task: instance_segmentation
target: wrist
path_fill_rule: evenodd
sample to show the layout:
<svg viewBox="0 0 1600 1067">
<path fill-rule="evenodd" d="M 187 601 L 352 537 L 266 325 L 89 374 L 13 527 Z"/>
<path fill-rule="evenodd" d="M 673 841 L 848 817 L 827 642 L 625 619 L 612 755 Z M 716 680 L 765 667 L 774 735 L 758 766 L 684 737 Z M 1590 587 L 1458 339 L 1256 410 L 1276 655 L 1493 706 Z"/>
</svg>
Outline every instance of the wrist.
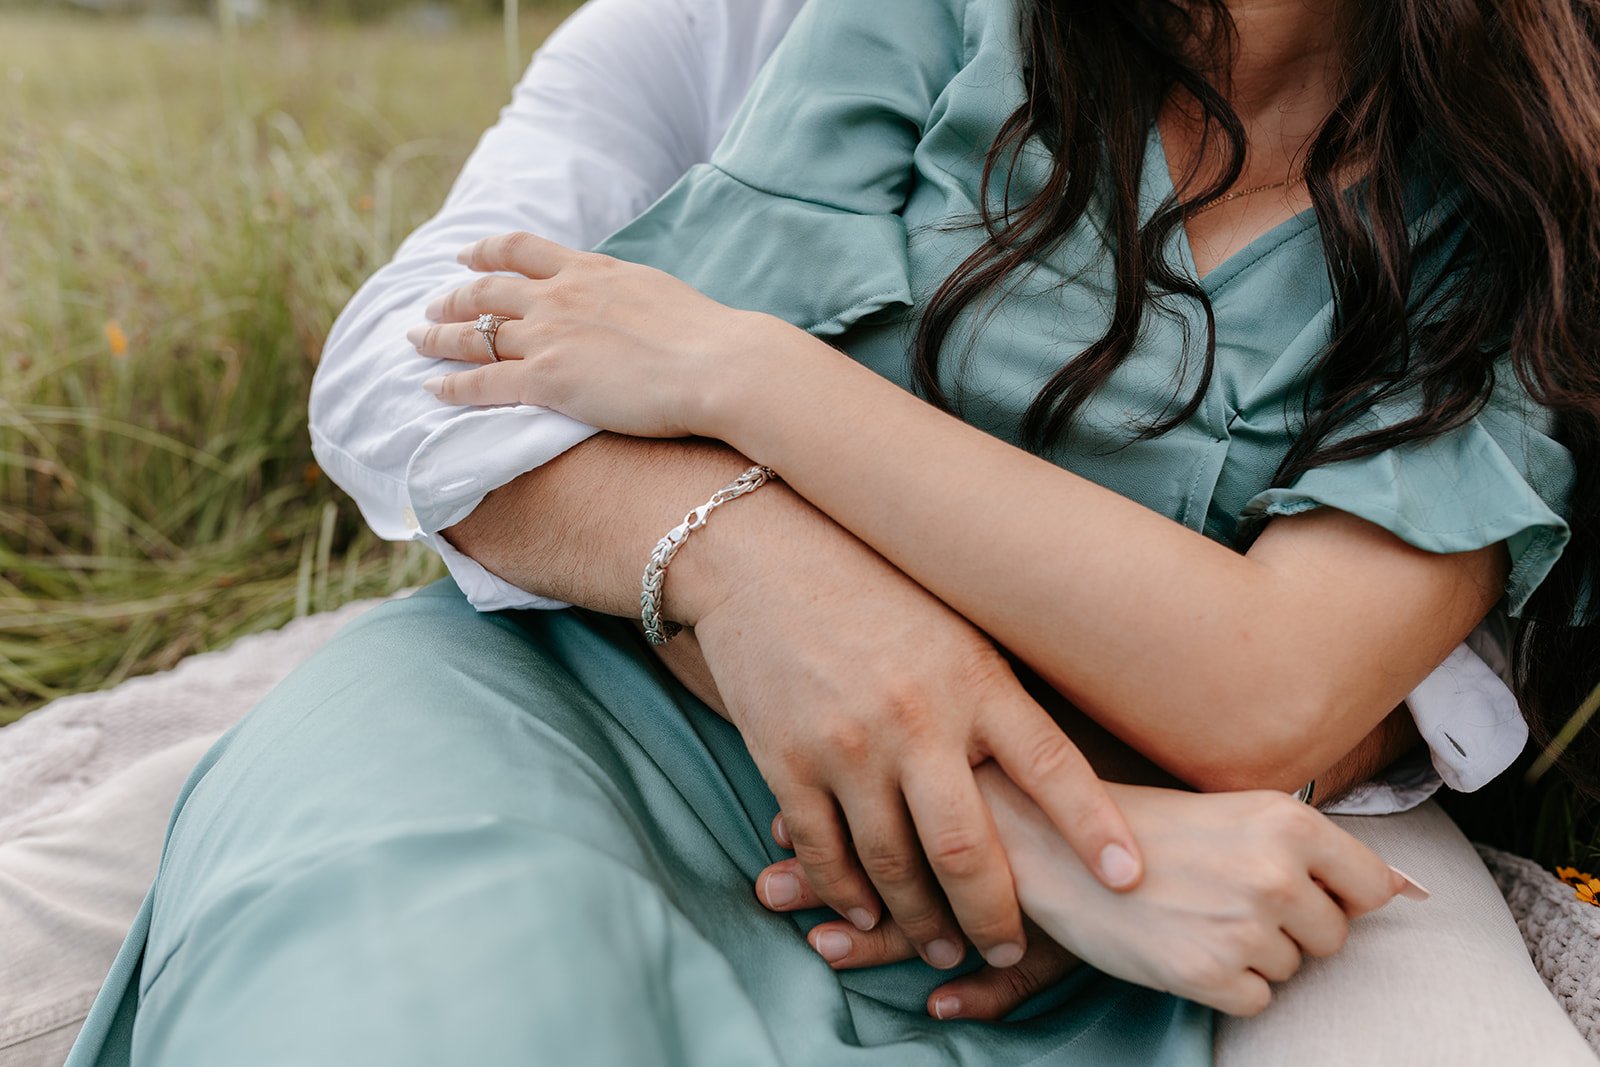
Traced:
<svg viewBox="0 0 1600 1067">
<path fill-rule="evenodd" d="M 712 370 L 698 389 L 700 407 L 695 422 L 699 434 L 719 440 L 748 456 L 764 445 L 758 431 L 781 429 L 785 409 L 803 403 L 801 392 L 811 378 L 828 366 L 818 355 L 847 359 L 828 345 L 778 317 L 760 312 L 733 311 Z"/>
<path fill-rule="evenodd" d="M 696 627 L 740 593 L 774 571 L 773 557 L 781 552 L 786 529 L 807 520 L 808 504 L 780 481 L 770 481 L 759 489 L 718 509 L 704 527 L 683 543 L 669 570 L 662 594 L 663 616 L 686 627 Z"/>
</svg>

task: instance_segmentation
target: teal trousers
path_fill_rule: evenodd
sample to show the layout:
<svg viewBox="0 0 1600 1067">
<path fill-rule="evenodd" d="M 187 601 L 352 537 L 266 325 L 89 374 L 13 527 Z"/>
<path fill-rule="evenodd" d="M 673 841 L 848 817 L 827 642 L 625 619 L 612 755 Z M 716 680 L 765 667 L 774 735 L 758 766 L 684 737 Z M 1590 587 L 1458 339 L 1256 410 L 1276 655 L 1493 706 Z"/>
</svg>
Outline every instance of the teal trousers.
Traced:
<svg viewBox="0 0 1600 1067">
<path fill-rule="evenodd" d="M 805 929 L 825 916 L 768 914 L 751 890 L 759 869 L 782 856 L 766 832 L 777 807 L 736 732 L 666 674 L 628 623 L 579 611 L 477 614 L 448 581 L 359 618 L 270 695 L 195 768 L 173 815 L 159 875 L 69 1061 L 70 1066 L 147 1064 L 159 1067 L 285 1065 L 661 1065 L 1198 1064 L 1211 1062 L 1211 1014 L 1195 1005 L 1084 970 L 1001 1024 L 934 1021 L 923 1012 L 926 995 L 946 977 L 918 962 L 836 974 L 802 940 Z"/>
</svg>

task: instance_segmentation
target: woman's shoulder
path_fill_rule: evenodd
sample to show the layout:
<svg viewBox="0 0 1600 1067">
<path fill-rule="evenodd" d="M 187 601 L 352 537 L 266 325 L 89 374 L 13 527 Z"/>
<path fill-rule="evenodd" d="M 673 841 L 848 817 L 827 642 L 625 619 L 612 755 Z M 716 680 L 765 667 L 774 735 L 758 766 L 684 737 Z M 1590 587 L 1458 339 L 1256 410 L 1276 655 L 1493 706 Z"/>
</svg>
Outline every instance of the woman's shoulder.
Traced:
<svg viewBox="0 0 1600 1067">
<path fill-rule="evenodd" d="M 782 67 L 785 53 L 802 53 L 816 63 L 847 62 L 860 56 L 945 61 L 975 33 L 983 36 L 989 10 L 1002 7 L 1015 11 L 1018 0 L 808 0 L 781 44 L 772 65 Z M 902 64 L 860 71 L 870 81 L 881 81 L 894 72 L 905 70 Z"/>
</svg>

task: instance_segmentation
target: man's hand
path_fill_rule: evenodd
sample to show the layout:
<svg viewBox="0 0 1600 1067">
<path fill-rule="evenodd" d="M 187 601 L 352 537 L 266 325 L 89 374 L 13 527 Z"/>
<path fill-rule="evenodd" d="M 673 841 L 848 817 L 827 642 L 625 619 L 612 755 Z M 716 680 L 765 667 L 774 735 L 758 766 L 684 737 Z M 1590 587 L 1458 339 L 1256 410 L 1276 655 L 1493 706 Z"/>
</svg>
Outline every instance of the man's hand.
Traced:
<svg viewBox="0 0 1600 1067">
<path fill-rule="evenodd" d="M 847 534 L 830 525 L 801 532 L 764 553 L 759 566 L 723 575 L 722 593 L 698 618 L 694 632 L 719 696 L 783 808 L 797 853 L 819 897 L 864 930 L 881 919 L 880 898 L 909 942 L 933 967 L 950 968 L 962 961 L 966 933 L 990 962 L 1009 967 L 1024 956 L 1025 937 L 1007 862 L 971 768 L 992 758 L 1047 812 L 1067 842 L 1108 885 L 1127 889 L 1140 875 L 1134 840 L 1093 769 L 1045 711 L 1031 699 L 987 636 Z"/>
</svg>

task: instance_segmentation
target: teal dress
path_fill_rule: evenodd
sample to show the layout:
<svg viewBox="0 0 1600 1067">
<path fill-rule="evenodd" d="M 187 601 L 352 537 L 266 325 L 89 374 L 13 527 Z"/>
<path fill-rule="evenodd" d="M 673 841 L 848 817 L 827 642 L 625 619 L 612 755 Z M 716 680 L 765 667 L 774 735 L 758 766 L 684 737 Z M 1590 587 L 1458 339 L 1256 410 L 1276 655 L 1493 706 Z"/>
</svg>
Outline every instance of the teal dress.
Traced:
<svg viewBox="0 0 1600 1067">
<path fill-rule="evenodd" d="M 818 917 L 767 914 L 750 889 L 759 869 L 782 856 L 766 834 L 777 807 L 736 732 L 672 680 L 627 623 L 582 612 L 476 614 L 449 582 L 360 618 L 277 689 L 201 761 L 176 806 L 159 875 L 74 1051 L 70 1065 L 616 1064 L 643 1065 L 1202 1064 L 1210 1061 L 1211 1015 L 1193 1004 L 1083 970 L 1000 1025 L 930 1020 L 926 995 L 947 977 L 919 963 L 835 974 L 801 938 Z M 721 150 L 604 248 L 676 272 L 728 304 L 772 312 L 820 334 L 893 381 L 908 382 L 907 338 L 917 304 L 973 246 L 974 232 L 949 225 L 973 213 L 983 153 L 1020 97 L 1013 0 L 812 0 L 766 71 Z M 1172 305 L 1150 319 L 1134 353 L 1050 458 L 1221 542 L 1235 545 L 1253 520 L 1329 505 L 1367 518 L 1426 550 L 1451 553 L 1505 541 L 1513 557 L 1506 607 L 1517 611 L 1561 552 L 1572 462 L 1508 373 L 1493 403 L 1469 425 L 1438 440 L 1315 471 L 1280 489 L 1268 483 L 1291 438 L 1308 367 L 1327 341 L 1332 307 L 1315 223 L 1305 215 L 1275 229 L 1203 279 L 1218 321 L 1217 373 L 1195 415 L 1163 438 L 1128 445 L 1129 428 L 1197 380 L 1180 342 L 1197 309 Z M 1097 213 L 1014 288 L 958 365 L 966 418 L 1007 439 L 1044 377 L 1103 331 L 1111 276 Z M 1416 196 L 1412 205 L 1422 270 L 1437 270 L 1459 230 L 1449 203 Z M 1143 180 L 1147 213 L 1173 193 L 1154 132 Z M 1033 154 L 1021 179 L 1036 181 L 1047 161 Z M 1194 269 L 1180 234 L 1168 254 Z"/>
</svg>

